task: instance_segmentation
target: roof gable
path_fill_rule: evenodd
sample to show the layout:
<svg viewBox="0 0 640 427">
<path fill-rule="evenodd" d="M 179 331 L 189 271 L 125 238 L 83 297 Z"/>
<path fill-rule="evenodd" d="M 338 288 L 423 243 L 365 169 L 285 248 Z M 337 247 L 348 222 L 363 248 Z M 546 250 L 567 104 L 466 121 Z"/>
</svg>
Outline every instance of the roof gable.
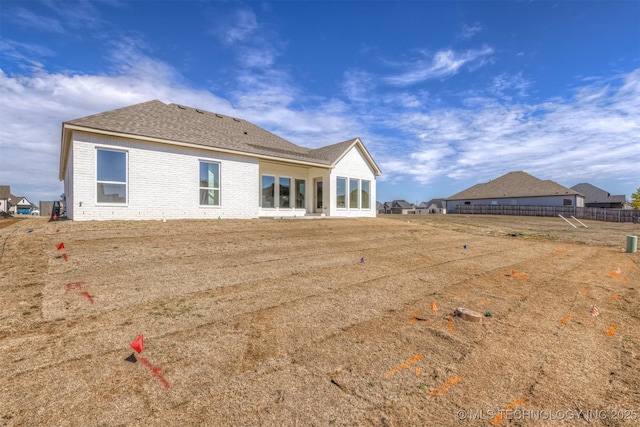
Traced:
<svg viewBox="0 0 640 427">
<path fill-rule="evenodd" d="M 477 199 L 491 199 L 525 197 L 538 197 L 568 195 L 576 195 L 583 196 L 579 193 L 550 180 L 541 180 L 525 172 L 519 171 L 514 172 L 510 172 L 486 183 L 477 184 L 450 197 L 446 200 Z"/>
</svg>

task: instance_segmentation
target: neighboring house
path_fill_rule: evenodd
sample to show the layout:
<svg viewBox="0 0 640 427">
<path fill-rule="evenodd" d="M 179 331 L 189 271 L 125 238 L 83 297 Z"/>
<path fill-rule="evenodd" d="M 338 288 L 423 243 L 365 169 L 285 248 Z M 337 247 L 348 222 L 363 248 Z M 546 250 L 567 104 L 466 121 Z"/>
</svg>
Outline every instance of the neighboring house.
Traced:
<svg viewBox="0 0 640 427">
<path fill-rule="evenodd" d="M 11 195 L 9 201 L 9 213 L 14 214 L 30 214 L 31 210 L 35 207 L 26 197 L 21 196 L 17 196 Z"/>
<path fill-rule="evenodd" d="M 62 131 L 59 179 L 64 181 L 67 218 L 75 220 L 203 218 L 232 218 L 287 217 L 311 215 L 338 217 L 376 217 L 376 178 L 381 172 L 359 137 L 317 149 L 298 146 L 244 120 L 180 105 L 154 100 L 65 122 Z"/>
<path fill-rule="evenodd" d="M 376 210 L 378 214 L 384 214 L 385 212 L 384 204 L 383 204 L 380 202 L 376 201 Z"/>
<path fill-rule="evenodd" d="M 587 183 L 580 183 L 570 188 L 586 196 L 585 203 L 585 207 L 593 207 L 617 209 L 623 209 L 626 204 L 626 199 L 625 195 L 613 195 L 599 188 Z"/>
<path fill-rule="evenodd" d="M 585 196 L 576 191 L 549 180 L 541 180 L 522 171 L 508 173 L 486 183 L 477 184 L 446 199 L 446 212 L 455 213 L 455 207 L 460 204 L 473 205 L 506 205 L 553 206 L 567 206 L 584 207 Z"/>
<path fill-rule="evenodd" d="M 10 190 L 10 186 L 5 185 L 1 185 L 0 188 L 0 212 L 7 212 L 9 211 L 11 195 Z"/>
<path fill-rule="evenodd" d="M 446 204 L 445 199 L 432 199 L 429 201 L 420 203 L 416 208 L 416 214 L 446 214 Z"/>
<path fill-rule="evenodd" d="M 395 200 L 387 204 L 388 209 L 387 213 L 396 214 L 415 214 L 415 205 L 408 202 L 404 200 Z"/>
</svg>

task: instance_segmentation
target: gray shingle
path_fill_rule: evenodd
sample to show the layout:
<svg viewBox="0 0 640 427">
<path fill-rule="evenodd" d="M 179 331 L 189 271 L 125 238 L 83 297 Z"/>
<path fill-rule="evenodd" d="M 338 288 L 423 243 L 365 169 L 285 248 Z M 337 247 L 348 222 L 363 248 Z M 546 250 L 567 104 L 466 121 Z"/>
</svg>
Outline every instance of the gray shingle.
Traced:
<svg viewBox="0 0 640 427">
<path fill-rule="evenodd" d="M 185 143 L 240 152 L 325 165 L 331 165 L 331 159 L 344 143 L 340 143 L 322 149 L 314 150 L 296 145 L 245 120 L 175 104 L 165 104 L 158 100 L 151 101 L 68 121 L 64 125 L 74 125 L 92 129 Z"/>
<path fill-rule="evenodd" d="M 557 195 L 580 195 L 580 193 L 549 180 L 541 180 L 526 173 L 527 172 L 517 171 L 508 173 L 487 183 L 483 183 L 477 184 L 450 197 L 446 200 L 459 200 L 501 198 L 530 197 L 559 196 Z"/>
<path fill-rule="evenodd" d="M 582 194 L 586 197 L 585 203 L 622 203 L 622 204 L 626 202 L 626 195 L 612 195 L 604 190 L 590 184 L 586 183 L 580 183 L 570 188 Z"/>
</svg>

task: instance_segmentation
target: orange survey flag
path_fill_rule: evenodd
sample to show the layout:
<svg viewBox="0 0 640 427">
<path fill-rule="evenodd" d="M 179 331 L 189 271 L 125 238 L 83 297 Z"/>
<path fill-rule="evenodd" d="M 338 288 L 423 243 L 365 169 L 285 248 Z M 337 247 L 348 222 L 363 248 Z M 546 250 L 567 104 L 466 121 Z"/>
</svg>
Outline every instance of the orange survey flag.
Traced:
<svg viewBox="0 0 640 427">
<path fill-rule="evenodd" d="M 130 345 L 132 349 L 134 349 L 137 353 L 141 353 L 143 350 L 143 335 L 139 335 Z"/>
</svg>

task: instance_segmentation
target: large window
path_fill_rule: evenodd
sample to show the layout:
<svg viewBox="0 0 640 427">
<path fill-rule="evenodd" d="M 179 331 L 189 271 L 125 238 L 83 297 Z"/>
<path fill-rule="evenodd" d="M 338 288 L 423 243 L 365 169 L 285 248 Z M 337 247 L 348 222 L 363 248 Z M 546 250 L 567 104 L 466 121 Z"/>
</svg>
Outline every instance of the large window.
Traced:
<svg viewBox="0 0 640 427">
<path fill-rule="evenodd" d="M 200 205 L 211 206 L 220 206 L 220 164 L 218 163 L 200 161 L 199 183 Z"/>
<path fill-rule="evenodd" d="M 97 149 L 97 202 L 100 203 L 127 204 L 127 152 L 102 149 Z"/>
<path fill-rule="evenodd" d="M 357 209 L 359 206 L 359 196 L 358 192 L 359 188 L 359 181 L 356 179 L 350 179 L 349 182 L 349 191 L 350 195 L 349 200 L 349 207 L 352 209 Z"/>
<path fill-rule="evenodd" d="M 291 207 L 290 204 L 290 196 L 291 178 L 281 177 L 279 179 L 279 208 L 287 208 Z"/>
<path fill-rule="evenodd" d="M 261 194 L 261 206 L 264 208 L 274 208 L 275 198 L 275 176 L 262 175 Z"/>
<path fill-rule="evenodd" d="M 361 182 L 361 208 L 364 209 L 370 209 L 370 181 L 364 180 L 362 181 Z"/>
<path fill-rule="evenodd" d="M 295 193 L 296 201 L 295 208 L 302 209 L 306 208 L 305 201 L 306 185 L 306 181 L 297 179 L 295 181 Z"/>
<path fill-rule="evenodd" d="M 347 178 L 337 178 L 336 191 L 336 204 L 337 208 L 346 208 L 346 186 Z"/>
</svg>

